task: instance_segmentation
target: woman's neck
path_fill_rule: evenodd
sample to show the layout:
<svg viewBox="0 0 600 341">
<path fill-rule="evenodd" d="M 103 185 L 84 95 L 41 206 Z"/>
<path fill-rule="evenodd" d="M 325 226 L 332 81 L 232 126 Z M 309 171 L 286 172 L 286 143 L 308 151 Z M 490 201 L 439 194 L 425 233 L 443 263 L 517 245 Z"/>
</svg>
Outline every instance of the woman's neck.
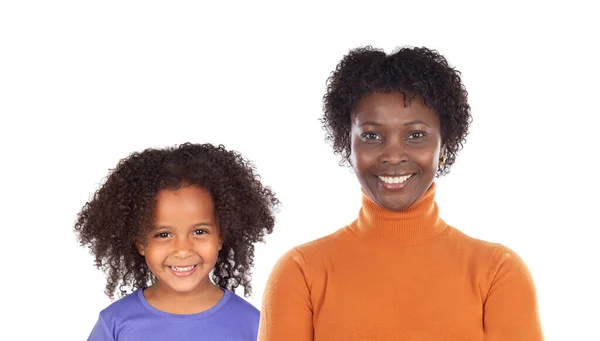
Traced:
<svg viewBox="0 0 600 341">
<path fill-rule="evenodd" d="M 424 195 L 416 202 L 405 210 L 399 211 L 390 211 L 385 209 L 373 202 L 363 190 L 362 193 L 362 206 L 357 220 L 351 224 L 350 228 L 358 235 L 366 240 L 380 244 L 395 245 L 412 245 L 421 243 L 440 234 L 448 225 L 438 216 L 438 209 L 435 199 L 436 186 L 434 182 Z"/>
</svg>

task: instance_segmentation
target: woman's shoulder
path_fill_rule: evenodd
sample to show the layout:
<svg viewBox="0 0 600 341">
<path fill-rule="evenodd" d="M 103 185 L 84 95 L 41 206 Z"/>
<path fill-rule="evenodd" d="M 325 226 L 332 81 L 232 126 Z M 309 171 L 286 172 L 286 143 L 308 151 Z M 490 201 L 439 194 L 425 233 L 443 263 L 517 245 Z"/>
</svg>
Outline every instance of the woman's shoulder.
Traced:
<svg viewBox="0 0 600 341">
<path fill-rule="evenodd" d="M 481 238 L 471 236 L 454 227 L 449 226 L 449 230 L 447 234 L 447 241 L 453 243 L 459 244 L 460 248 L 463 253 L 470 254 L 479 260 L 494 263 L 501 263 L 509 259 L 519 262 L 522 261 L 517 252 L 510 247 L 502 243 Z"/>
<path fill-rule="evenodd" d="M 305 269 L 309 267 L 319 266 L 317 265 L 324 263 L 333 258 L 345 249 L 349 249 L 353 239 L 350 232 L 347 227 L 343 227 L 328 235 L 303 243 L 299 244 L 289 249 L 281 255 L 275 265 L 275 269 L 291 269 L 289 268 Z"/>
<path fill-rule="evenodd" d="M 312 258 L 312 256 L 316 256 L 320 257 L 334 251 L 344 247 L 352 240 L 348 227 L 344 227 L 324 236 L 298 245 L 291 249 L 288 253 L 299 253 L 306 257 Z"/>
</svg>

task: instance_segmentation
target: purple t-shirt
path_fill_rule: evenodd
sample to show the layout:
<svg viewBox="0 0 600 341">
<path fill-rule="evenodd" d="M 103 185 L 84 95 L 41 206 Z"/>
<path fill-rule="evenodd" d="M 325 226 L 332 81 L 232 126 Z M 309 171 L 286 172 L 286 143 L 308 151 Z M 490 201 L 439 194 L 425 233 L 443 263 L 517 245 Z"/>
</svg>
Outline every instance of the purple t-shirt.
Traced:
<svg viewBox="0 0 600 341">
<path fill-rule="evenodd" d="M 256 341 L 257 337 L 260 314 L 256 308 L 234 293 L 228 290 L 224 290 L 224 296 L 215 306 L 201 313 L 184 315 L 180 315 L 163 312 L 153 307 L 148 303 L 140 289 L 116 301 L 100 312 L 99 318 L 87 341 L 167 341 L 184 341 L 189 340 L 200 341 L 204 340 L 217 341 Z"/>
</svg>

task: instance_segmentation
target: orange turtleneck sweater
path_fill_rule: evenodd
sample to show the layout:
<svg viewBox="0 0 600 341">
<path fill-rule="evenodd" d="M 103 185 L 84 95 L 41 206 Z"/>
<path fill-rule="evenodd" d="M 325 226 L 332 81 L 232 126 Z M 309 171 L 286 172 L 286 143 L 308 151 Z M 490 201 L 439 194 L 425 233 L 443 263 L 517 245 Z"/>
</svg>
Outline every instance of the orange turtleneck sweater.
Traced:
<svg viewBox="0 0 600 341">
<path fill-rule="evenodd" d="M 435 183 L 419 201 L 404 211 L 398 212 L 387 211 L 370 200 L 363 191 L 363 204 L 356 221 L 332 234 L 297 247 L 286 253 L 274 267 L 264 292 L 258 341 L 409 340 L 430 341 L 537 341 L 543 339 L 538 316 L 535 289 L 527 267 L 516 253 L 504 246 L 468 237 L 439 218 L 435 199 Z"/>
</svg>

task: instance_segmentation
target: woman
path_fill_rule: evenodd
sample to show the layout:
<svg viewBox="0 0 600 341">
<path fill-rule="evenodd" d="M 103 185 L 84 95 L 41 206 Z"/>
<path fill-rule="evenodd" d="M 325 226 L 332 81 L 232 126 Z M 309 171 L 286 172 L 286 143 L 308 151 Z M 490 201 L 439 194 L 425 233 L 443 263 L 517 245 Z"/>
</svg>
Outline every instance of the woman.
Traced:
<svg viewBox="0 0 600 341">
<path fill-rule="evenodd" d="M 465 140 L 471 119 L 467 95 L 458 72 L 438 52 L 425 48 L 403 48 L 388 56 L 379 49 L 368 47 L 353 50 L 341 60 L 330 78 L 325 96 L 323 122 L 336 152 L 351 165 L 362 187 L 362 206 L 356 220 L 333 234 L 294 248 L 285 254 L 274 268 L 264 293 L 259 334 L 260 341 L 301 340 L 390 340 L 531 341 L 542 340 L 534 285 L 526 266 L 516 253 L 505 246 L 472 238 L 445 223 L 439 216 L 435 196 L 435 177 L 447 174 Z"/>
</svg>

